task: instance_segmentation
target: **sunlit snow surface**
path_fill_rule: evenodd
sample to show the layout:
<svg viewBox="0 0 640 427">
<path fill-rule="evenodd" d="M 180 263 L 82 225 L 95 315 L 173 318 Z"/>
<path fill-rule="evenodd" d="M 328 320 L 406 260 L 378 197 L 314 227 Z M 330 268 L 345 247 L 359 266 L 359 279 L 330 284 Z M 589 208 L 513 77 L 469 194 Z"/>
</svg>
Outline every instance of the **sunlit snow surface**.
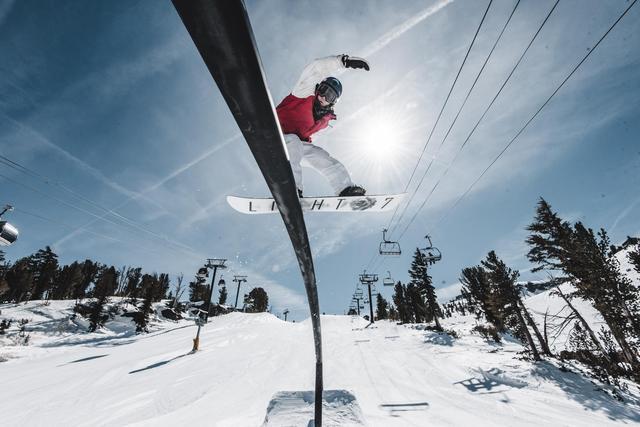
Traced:
<svg viewBox="0 0 640 427">
<path fill-rule="evenodd" d="M 2 405 L 1 426 L 71 425 L 76 426 L 174 426 L 178 425 L 243 426 L 306 425 L 313 411 L 312 396 L 315 363 L 310 322 L 292 323 L 283 321 L 270 314 L 231 314 L 213 318 L 201 331 L 200 351 L 190 354 L 196 329 L 192 320 L 173 322 L 155 315 L 149 334 L 136 335 L 130 318 L 118 316 L 97 333 L 86 333 L 88 322 L 70 318 L 74 301 L 52 301 L 48 306 L 38 300 L 23 304 L 0 304 L 0 319 L 15 319 L 6 335 L 0 335 L 0 401 Z M 558 426 L 634 425 L 640 423 L 640 389 L 631 383 L 622 403 L 614 399 L 592 380 L 578 373 L 580 368 L 569 364 L 567 372 L 554 360 L 534 364 L 521 358 L 522 345 L 508 337 L 502 344 L 489 343 L 470 331 L 477 322 L 473 316 L 457 316 L 443 321 L 443 327 L 457 331 L 459 339 L 429 331 L 422 325 L 398 325 L 383 320 L 369 327 L 364 319 L 347 316 L 322 316 L 325 390 L 333 390 L 325 397 L 325 426 L 463 426 L 467 425 Z M 547 291 L 524 299 L 540 326 L 546 314 L 559 314 L 565 303 Z M 575 298 L 572 302 L 596 330 L 604 323 L 588 303 Z M 555 353 L 566 348 L 569 328 L 550 341 Z M 621 253 L 621 269 L 638 285 L 639 277 Z M 21 345 L 18 320 L 29 319 L 23 335 L 29 335 L 29 346 Z M 550 331 L 558 320 L 548 317 Z"/>
<path fill-rule="evenodd" d="M 32 318 L 26 329 L 32 331 L 30 346 L 18 346 L 5 336 L 2 340 L 0 371 L 3 426 L 56 425 L 93 426 L 143 425 L 154 426 L 197 425 L 232 426 L 259 426 L 266 422 L 267 408 L 278 392 L 313 390 L 314 358 L 310 322 L 286 323 L 269 314 L 232 314 L 213 318 L 201 333 L 201 351 L 189 355 L 196 330 L 191 321 L 156 321 L 150 334 L 134 335 L 126 318 L 114 324 L 116 330 L 107 329 L 93 334 L 71 332 L 78 326 L 67 319 L 73 302 L 54 302 L 47 307 L 36 301 L 21 306 L 2 305 L 2 318 Z M 356 422 L 371 426 L 499 425 L 592 425 L 631 424 L 640 422 L 637 387 L 632 388 L 625 403 L 615 401 L 578 373 L 561 372 L 552 361 L 534 364 L 517 358 L 522 346 L 510 340 L 501 345 L 491 344 L 468 332 L 475 320 L 468 316 L 445 321 L 446 327 L 457 329 L 461 338 L 455 339 L 416 327 L 400 326 L 384 320 L 367 329 L 365 320 L 346 316 L 322 316 L 325 390 L 344 390 L 356 397 Z"/>
</svg>

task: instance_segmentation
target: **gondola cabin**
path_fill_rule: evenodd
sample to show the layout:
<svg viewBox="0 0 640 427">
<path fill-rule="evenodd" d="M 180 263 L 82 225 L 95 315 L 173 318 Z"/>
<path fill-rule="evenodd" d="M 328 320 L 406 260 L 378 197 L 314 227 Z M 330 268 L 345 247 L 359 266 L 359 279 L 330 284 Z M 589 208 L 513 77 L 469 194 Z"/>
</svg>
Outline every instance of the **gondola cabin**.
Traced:
<svg viewBox="0 0 640 427">
<path fill-rule="evenodd" d="M 14 243 L 17 239 L 19 234 L 18 229 L 6 221 L 0 221 L 0 246 L 8 246 Z"/>
</svg>

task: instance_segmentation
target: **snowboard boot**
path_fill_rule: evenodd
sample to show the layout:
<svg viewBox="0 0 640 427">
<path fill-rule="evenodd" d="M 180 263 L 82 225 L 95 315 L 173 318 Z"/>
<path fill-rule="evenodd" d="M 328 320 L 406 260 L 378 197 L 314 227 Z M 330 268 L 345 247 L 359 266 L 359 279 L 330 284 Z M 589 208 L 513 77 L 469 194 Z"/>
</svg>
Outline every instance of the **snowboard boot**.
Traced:
<svg viewBox="0 0 640 427">
<path fill-rule="evenodd" d="M 339 194 L 340 197 L 357 196 L 364 196 L 366 192 L 367 191 L 363 188 L 359 186 L 353 185 L 354 186 L 349 186 L 342 190 Z"/>
</svg>

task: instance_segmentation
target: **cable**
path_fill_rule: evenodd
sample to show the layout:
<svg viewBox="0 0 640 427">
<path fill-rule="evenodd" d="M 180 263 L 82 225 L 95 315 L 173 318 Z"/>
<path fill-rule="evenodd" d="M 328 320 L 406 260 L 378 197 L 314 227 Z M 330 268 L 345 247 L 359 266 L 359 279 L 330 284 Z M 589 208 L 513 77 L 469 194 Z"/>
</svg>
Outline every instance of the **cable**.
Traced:
<svg viewBox="0 0 640 427">
<path fill-rule="evenodd" d="M 75 197 L 105 212 L 114 216 L 133 228 L 140 230 L 176 247 L 189 251 L 193 253 L 197 253 L 193 248 L 166 237 L 144 227 L 133 220 L 122 215 L 99 204 L 56 181 L 34 171 L 0 154 L 0 163 L 17 170 L 28 175 L 38 178 L 46 184 L 55 186 L 61 188 Z M 66 202 L 55 197 L 54 200 L 93 216 L 98 219 L 101 219 L 117 226 L 123 225 L 107 219 L 103 216 L 99 216 L 91 212 Z M 38 190 L 12 180 L 3 175 L 2 177 L 23 186 L 33 191 L 44 194 Z M 53 197 L 45 194 L 45 196 L 53 198 Z M 83 227 L 81 228 L 86 231 L 87 229 Z"/>
<path fill-rule="evenodd" d="M 480 175 L 445 213 L 436 223 L 438 226 L 448 213 L 452 211 L 480 180 L 486 173 L 499 159 L 516 140 L 528 126 L 538 115 L 542 110 L 573 75 L 578 69 L 595 50 L 605 38 L 636 3 L 638 0 L 633 0 L 633 1 L 611 26 L 591 49 L 589 49 L 587 54 L 583 58 L 573 69 L 534 114 L 516 134 L 503 149 L 498 155 Z"/>
<path fill-rule="evenodd" d="M 0 174 L 0 178 L 4 179 L 15 184 L 42 195 L 43 196 L 51 199 L 71 208 L 99 219 L 101 219 L 109 223 L 118 226 L 122 225 L 107 218 L 98 216 L 98 215 L 81 207 L 75 205 L 64 200 L 46 193 L 36 188 L 31 186 L 15 180 L 5 175 Z M 180 249 L 184 252 L 190 251 L 192 253 L 189 255 L 198 255 L 198 259 L 200 256 L 194 250 L 184 249 L 179 247 L 175 247 L 175 249 Z M 82 230 L 87 231 L 86 228 Z"/>
<path fill-rule="evenodd" d="M 503 26 L 498 36 L 484 62 L 476 76 L 473 83 L 468 91 L 462 104 L 458 110 L 456 115 L 454 119 L 448 129 L 445 135 L 441 141 L 437 151 L 438 154 L 440 150 L 451 131 L 463 109 L 484 70 L 494 51 L 496 47 L 501 39 L 513 16 L 520 3 L 520 0 L 518 0 L 515 5 L 510 14 L 507 20 Z M 396 226 L 399 225 L 402 219 L 407 211 L 411 201 L 412 201 L 416 194 L 418 189 L 424 180 L 430 168 L 433 163 L 433 158 L 432 160 L 424 173 L 421 178 L 413 194 L 410 198 L 408 202 L 404 204 L 404 208 L 397 221 Z M 376 259 L 377 253 L 374 253 L 372 257 L 367 264 L 367 268 L 370 268 L 374 270 L 377 266 L 371 264 L 375 261 L 379 261 L 380 257 Z M 387 227 L 390 231 L 390 235 L 395 227 L 391 227 L 394 218 L 398 210 L 397 207 Z M 482 24 L 481 22 L 476 33 L 467 53 L 467 56 L 474 42 Z M 411 180 L 416 169 L 418 165 L 416 165 L 410 179 Z M 405 189 L 405 193 L 409 185 L 410 181 Z M 459 76 L 462 67 L 458 73 Z M 429 138 L 431 138 L 431 134 Z M 429 141 L 428 139 L 427 145 Z M 383 260 L 383 262 L 387 260 Z M 466 61 L 466 55 L 465 58 Z M 464 66 L 464 60 L 463 63 Z M 454 83 L 455 86 L 455 80 Z M 446 106 L 446 100 L 445 103 Z M 435 130 L 435 124 L 434 127 Z M 433 128 L 432 131 L 433 134 Z"/>
<path fill-rule="evenodd" d="M 421 162 L 423 156 L 436 128 L 456 84 L 472 48 L 476 40 L 478 34 L 488 13 L 493 0 L 490 0 L 485 11 L 467 51 L 464 58 L 446 98 L 434 124 L 431 130 L 427 140 L 422 149 L 422 151 L 410 176 L 404 191 L 406 193 L 417 169 Z M 397 206 L 389 223 L 391 224 L 398 210 Z M 407 204 L 411 201 L 409 200 Z"/>
<path fill-rule="evenodd" d="M 449 127 L 438 148 L 436 154 L 423 174 L 410 201 L 417 195 L 417 191 L 421 186 L 439 153 L 445 141 L 449 135 L 470 96 L 494 51 L 502 37 L 516 10 L 520 3 L 520 0 L 518 0 L 512 10 L 499 35 L 493 45 L 483 64 L 475 78 L 473 83 L 469 90 L 454 119 Z M 400 224 L 409 207 L 409 203 L 407 203 L 395 226 Z M 392 234 L 396 227 L 390 228 Z"/>
<path fill-rule="evenodd" d="M 472 129 L 455 155 L 453 159 L 417 210 L 400 235 L 399 240 L 404 235 L 419 213 L 425 205 L 448 172 L 468 142 L 475 131 L 497 99 L 506 85 L 513 75 L 534 42 L 547 22 L 559 3 L 560 0 L 556 0 L 553 6 L 532 38 L 496 94 Z"/>
</svg>

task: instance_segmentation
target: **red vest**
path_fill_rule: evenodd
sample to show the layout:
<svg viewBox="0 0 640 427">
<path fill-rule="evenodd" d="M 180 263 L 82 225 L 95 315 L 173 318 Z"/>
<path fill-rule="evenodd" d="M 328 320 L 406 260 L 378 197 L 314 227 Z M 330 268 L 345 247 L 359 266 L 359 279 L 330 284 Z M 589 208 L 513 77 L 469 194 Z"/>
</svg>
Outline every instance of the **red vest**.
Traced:
<svg viewBox="0 0 640 427">
<path fill-rule="evenodd" d="M 281 127 L 284 134 L 295 134 L 303 141 L 311 142 L 313 134 L 327 127 L 330 120 L 336 119 L 335 114 L 328 114 L 324 116 L 319 120 L 315 121 L 313 115 L 313 104 L 315 95 L 304 98 L 299 98 L 289 93 L 276 108 L 276 110 Z"/>
</svg>

